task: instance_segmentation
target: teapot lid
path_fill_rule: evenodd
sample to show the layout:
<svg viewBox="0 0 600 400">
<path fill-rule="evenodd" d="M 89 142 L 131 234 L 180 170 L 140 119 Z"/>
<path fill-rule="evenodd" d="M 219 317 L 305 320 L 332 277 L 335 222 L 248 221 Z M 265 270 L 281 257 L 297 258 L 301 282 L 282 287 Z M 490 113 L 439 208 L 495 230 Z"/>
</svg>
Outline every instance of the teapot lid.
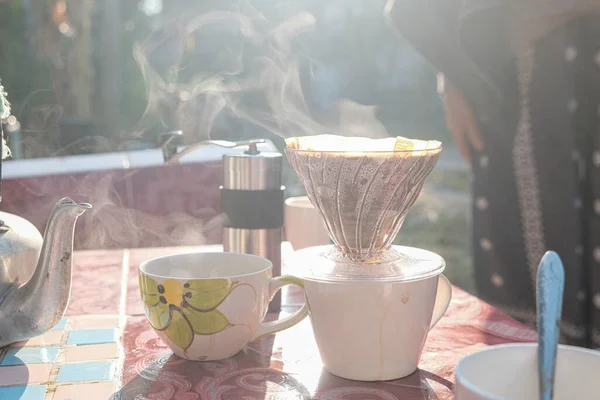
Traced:
<svg viewBox="0 0 600 400">
<path fill-rule="evenodd" d="M 366 281 L 371 282 L 406 282 L 426 279 L 441 274 L 445 268 L 445 260 L 437 254 L 423 249 L 401 246 L 392 246 L 378 257 L 367 261 L 356 261 L 347 257 L 333 245 L 304 248 L 295 252 L 283 260 L 287 272 L 305 280 L 332 282 Z"/>
</svg>

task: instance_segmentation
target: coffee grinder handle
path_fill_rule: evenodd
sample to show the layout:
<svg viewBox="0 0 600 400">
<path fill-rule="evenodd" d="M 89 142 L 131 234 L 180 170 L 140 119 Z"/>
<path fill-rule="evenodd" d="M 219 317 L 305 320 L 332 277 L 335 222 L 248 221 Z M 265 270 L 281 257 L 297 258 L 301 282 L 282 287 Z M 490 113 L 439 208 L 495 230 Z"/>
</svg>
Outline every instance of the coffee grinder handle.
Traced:
<svg viewBox="0 0 600 400">
<path fill-rule="evenodd" d="M 182 151 L 178 152 L 178 147 L 181 143 L 182 139 L 182 135 L 181 131 L 175 131 L 166 134 L 161 145 L 163 153 L 164 163 L 167 165 L 171 165 L 179 163 L 180 159 L 202 147 L 207 146 L 215 146 L 232 149 L 239 147 L 250 146 L 255 148 L 259 144 L 267 143 L 265 139 L 254 139 L 235 142 L 220 140 L 208 140 L 196 143 L 185 148 Z"/>
<path fill-rule="evenodd" d="M 302 321 L 308 314 L 308 305 L 306 301 L 301 308 L 287 317 L 275 321 L 267 322 L 263 322 L 256 332 L 252 341 L 257 340 L 265 336 L 285 330 L 292 327 Z M 289 275 L 276 277 L 271 279 L 269 290 L 270 292 L 270 300 L 274 298 L 278 291 L 283 287 L 289 285 L 295 285 L 300 287 L 304 292 L 304 283 L 302 279 Z"/>
</svg>

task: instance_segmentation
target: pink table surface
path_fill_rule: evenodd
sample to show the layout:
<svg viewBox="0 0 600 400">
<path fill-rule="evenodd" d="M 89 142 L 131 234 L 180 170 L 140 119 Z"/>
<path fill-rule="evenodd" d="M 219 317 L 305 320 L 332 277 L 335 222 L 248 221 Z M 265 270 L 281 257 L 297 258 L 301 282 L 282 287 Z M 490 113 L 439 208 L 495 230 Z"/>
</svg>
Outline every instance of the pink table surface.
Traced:
<svg viewBox="0 0 600 400">
<path fill-rule="evenodd" d="M 421 359 L 420 369 L 412 375 L 400 380 L 372 383 L 350 381 L 336 377 L 324 370 L 313 338 L 309 319 L 288 330 L 250 344 L 246 352 L 229 359 L 217 362 L 190 362 L 177 358 L 155 334 L 145 319 L 138 294 L 137 267 L 143 260 L 157 256 L 200 249 L 206 251 L 220 250 L 219 246 L 84 251 L 74 253 L 75 268 L 71 301 L 66 315 L 73 320 L 86 313 L 104 319 L 108 315 L 118 318 L 121 337 L 113 399 L 180 399 L 185 400 L 208 399 L 322 399 L 369 400 L 418 399 L 452 399 L 454 367 L 461 357 L 491 345 L 510 342 L 524 342 L 537 340 L 535 333 L 487 304 L 455 287 L 452 302 L 445 316 L 431 332 Z M 292 288 L 283 293 L 283 313 L 290 313 L 303 302 L 302 293 Z M 95 400 L 91 394 L 86 400 Z"/>
</svg>

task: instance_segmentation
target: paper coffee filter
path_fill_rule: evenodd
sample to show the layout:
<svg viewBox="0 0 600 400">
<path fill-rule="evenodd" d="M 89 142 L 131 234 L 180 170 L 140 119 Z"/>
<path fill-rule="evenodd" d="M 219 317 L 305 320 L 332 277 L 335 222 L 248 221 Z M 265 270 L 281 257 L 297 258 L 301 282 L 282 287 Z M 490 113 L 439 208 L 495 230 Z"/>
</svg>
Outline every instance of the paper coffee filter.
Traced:
<svg viewBox="0 0 600 400">
<path fill-rule="evenodd" d="M 426 151 L 432 151 L 436 150 L 441 151 L 441 142 L 433 140 L 422 140 L 399 137 L 381 138 L 377 139 L 362 137 L 350 137 L 335 135 L 318 135 L 314 136 L 295 137 L 286 139 L 286 144 L 288 148 L 298 150 L 311 151 L 334 152 L 356 153 L 399 152 L 405 152 L 410 155 L 417 155 Z"/>
</svg>

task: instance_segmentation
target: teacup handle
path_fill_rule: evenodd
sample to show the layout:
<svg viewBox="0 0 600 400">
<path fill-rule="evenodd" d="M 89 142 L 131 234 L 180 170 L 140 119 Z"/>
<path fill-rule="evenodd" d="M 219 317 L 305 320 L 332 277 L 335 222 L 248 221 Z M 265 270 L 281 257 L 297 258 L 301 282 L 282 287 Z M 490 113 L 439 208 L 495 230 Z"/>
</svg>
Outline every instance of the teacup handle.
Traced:
<svg viewBox="0 0 600 400">
<path fill-rule="evenodd" d="M 439 275 L 439 278 L 437 291 L 432 319 L 429 330 L 436 325 L 446 312 L 451 300 L 452 296 L 452 286 L 448 279 L 443 275 Z"/>
<path fill-rule="evenodd" d="M 263 322 L 256 332 L 254 337 L 251 341 L 259 339 L 263 337 L 289 328 L 301 322 L 308 314 L 308 306 L 306 302 L 301 308 L 292 314 L 284 318 L 275 321 L 267 322 Z M 281 288 L 288 285 L 298 285 L 304 292 L 304 284 L 303 280 L 291 275 L 286 275 L 277 277 L 271 279 L 269 287 L 269 298 L 272 299 Z"/>
</svg>

